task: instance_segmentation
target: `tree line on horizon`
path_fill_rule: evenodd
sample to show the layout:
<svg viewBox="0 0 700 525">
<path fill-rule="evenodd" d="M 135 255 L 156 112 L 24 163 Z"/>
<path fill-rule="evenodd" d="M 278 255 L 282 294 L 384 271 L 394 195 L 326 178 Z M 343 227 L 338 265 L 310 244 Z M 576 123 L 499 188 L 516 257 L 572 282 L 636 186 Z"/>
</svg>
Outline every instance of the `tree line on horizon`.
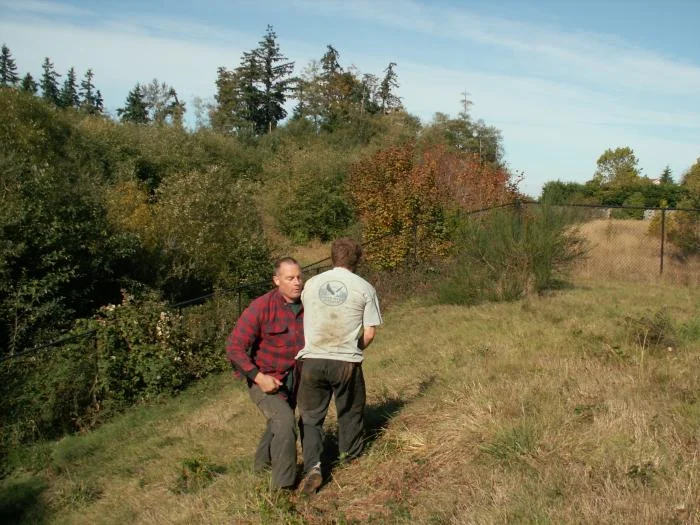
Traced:
<svg viewBox="0 0 700 525">
<path fill-rule="evenodd" d="M 679 182 L 675 182 L 671 168 L 667 165 L 657 177 L 650 177 L 643 175 L 638 165 L 639 161 L 631 147 L 608 148 L 596 161 L 596 169 L 591 179 L 583 183 L 555 181 L 549 181 L 543 187 L 540 200 L 553 204 L 601 205 L 655 208 L 659 207 L 678 208 L 700 208 L 700 158 L 682 174 Z M 626 212 L 618 212 L 623 216 L 641 218 L 643 210 L 631 210 Z"/>
<path fill-rule="evenodd" d="M 314 61 L 298 76 L 294 75 L 294 62 L 289 61 L 281 51 L 273 27 L 268 25 L 266 32 L 256 48 L 243 53 L 238 66 L 231 69 L 222 66 L 217 69 L 215 104 L 209 104 L 205 109 L 212 128 L 219 132 L 231 134 L 268 134 L 288 115 L 284 105 L 290 97 L 297 101 L 292 119 L 310 119 L 319 128 L 330 129 L 341 120 L 348 119 L 353 112 L 370 115 L 402 108 L 400 99 L 395 92 L 399 85 L 395 62 L 389 62 L 382 79 L 370 73 L 362 74 L 354 68 L 345 69 L 339 64 L 340 54 L 331 44 L 319 61 Z M 0 58 L 0 85 L 15 88 L 39 96 L 59 108 L 81 108 L 92 114 L 104 112 L 103 100 L 100 90 L 95 89 L 93 69 L 88 69 L 82 82 L 78 86 L 74 67 L 67 71 L 62 86 L 59 81 L 61 75 L 55 71 L 54 65 L 48 57 L 43 60 L 41 77 L 37 83 L 30 72 L 20 79 L 16 63 L 7 45 L 3 43 Z M 186 103 L 180 100 L 174 87 L 154 79 L 149 83 L 137 83 L 127 95 L 124 105 L 115 111 L 122 122 L 183 124 Z"/>
</svg>

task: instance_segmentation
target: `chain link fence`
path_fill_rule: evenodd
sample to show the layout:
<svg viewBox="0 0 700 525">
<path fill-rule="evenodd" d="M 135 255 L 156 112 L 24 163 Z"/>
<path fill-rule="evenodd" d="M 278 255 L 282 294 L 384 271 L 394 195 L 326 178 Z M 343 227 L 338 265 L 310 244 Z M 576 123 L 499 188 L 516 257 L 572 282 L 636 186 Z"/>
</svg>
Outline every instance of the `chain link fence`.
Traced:
<svg viewBox="0 0 700 525">
<path fill-rule="evenodd" d="M 585 259 L 576 264 L 573 274 L 576 278 L 587 280 L 605 279 L 647 283 L 660 282 L 687 285 L 700 285 L 700 209 L 673 209 L 618 206 L 569 205 L 558 207 L 575 215 L 578 231 L 588 242 L 588 253 Z M 525 206 L 539 206 L 539 203 L 529 203 Z"/>
</svg>

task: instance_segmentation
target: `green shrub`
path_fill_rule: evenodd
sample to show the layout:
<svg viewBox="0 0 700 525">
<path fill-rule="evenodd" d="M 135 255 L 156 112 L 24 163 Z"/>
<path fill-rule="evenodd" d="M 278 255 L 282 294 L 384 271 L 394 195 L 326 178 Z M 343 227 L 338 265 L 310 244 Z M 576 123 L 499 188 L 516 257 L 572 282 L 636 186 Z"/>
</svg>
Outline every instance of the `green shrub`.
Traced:
<svg viewBox="0 0 700 525">
<path fill-rule="evenodd" d="M 345 179 L 351 155 L 343 155 L 321 143 L 308 144 L 302 149 L 292 142 L 281 145 L 278 149 L 275 160 L 270 162 L 266 168 L 271 177 L 267 182 L 269 190 L 272 194 L 269 211 L 276 221 L 280 231 L 299 244 L 314 238 L 327 241 L 344 233 L 353 218 L 353 211 L 345 191 Z"/>
<path fill-rule="evenodd" d="M 195 171 L 174 175 L 162 184 L 158 191 L 154 222 L 159 250 L 170 262 L 163 285 L 194 280 L 221 286 L 235 286 L 239 281 L 254 282 L 269 278 L 268 264 L 270 260 L 270 250 L 262 228 L 262 223 L 252 197 L 258 191 L 255 184 L 243 179 L 231 179 L 227 170 L 213 167 L 204 172 Z"/>
<path fill-rule="evenodd" d="M 572 226 L 575 216 L 563 211 L 544 205 L 525 209 L 508 209 L 494 210 L 478 217 L 456 218 L 453 227 L 454 259 L 447 272 L 447 276 L 437 287 L 439 301 L 444 303 L 463 304 L 474 304 L 484 301 L 503 301 L 514 300 L 532 292 L 538 292 L 560 285 L 574 261 L 584 255 L 585 251 L 582 238 Z"/>
<path fill-rule="evenodd" d="M 114 413 L 136 403 L 173 395 L 198 379 L 227 368 L 224 352 L 225 339 L 238 314 L 237 298 L 222 294 L 206 304 L 172 312 L 152 291 L 135 296 L 125 293 L 121 304 L 104 306 L 95 318 L 78 320 L 71 334 L 77 337 L 56 348 L 49 348 L 27 357 L 6 361 L 0 364 L 0 406 L 4 415 L 0 431 L 2 449 L 19 443 L 91 428 Z"/>
<path fill-rule="evenodd" d="M 700 211 L 693 211 L 693 208 L 698 208 L 700 200 L 696 201 L 692 200 L 686 200 L 679 203 L 677 210 L 666 210 L 664 228 L 667 241 L 676 246 L 679 250 L 679 256 L 684 257 L 695 256 L 700 255 Z M 649 234 L 657 237 L 661 237 L 661 212 L 656 212 L 649 224 L 648 230 Z"/>
<path fill-rule="evenodd" d="M 644 209 L 612 209 L 612 217 L 619 219 L 635 219 L 642 220 L 644 213 Z M 646 206 L 645 202 L 646 200 L 644 194 L 638 191 L 632 194 L 623 201 L 622 205 L 631 207 L 642 208 Z"/>
</svg>

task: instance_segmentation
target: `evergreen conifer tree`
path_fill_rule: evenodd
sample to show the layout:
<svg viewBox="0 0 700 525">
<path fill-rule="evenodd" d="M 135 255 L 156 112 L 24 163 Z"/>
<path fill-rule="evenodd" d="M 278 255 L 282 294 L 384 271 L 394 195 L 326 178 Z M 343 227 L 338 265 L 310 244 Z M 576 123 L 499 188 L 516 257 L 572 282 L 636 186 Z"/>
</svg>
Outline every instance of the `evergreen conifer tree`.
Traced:
<svg viewBox="0 0 700 525">
<path fill-rule="evenodd" d="M 43 71 L 40 83 L 43 99 L 56 105 L 60 105 L 60 93 L 58 85 L 58 79 L 61 75 L 55 72 L 53 63 L 46 57 L 42 66 Z"/>
<path fill-rule="evenodd" d="M 670 166 L 667 165 L 661 173 L 659 182 L 662 184 L 673 184 L 673 180 L 672 173 Z"/>
<path fill-rule="evenodd" d="M 378 95 L 380 102 L 380 106 L 383 113 L 387 113 L 402 106 L 401 105 L 400 98 L 394 94 L 394 90 L 399 87 L 398 80 L 397 81 L 398 76 L 394 70 L 394 68 L 397 64 L 392 61 L 384 71 L 385 75 L 380 85 Z"/>
<path fill-rule="evenodd" d="M 217 80 L 216 107 L 211 113 L 211 120 L 213 128 L 225 133 L 260 132 L 259 124 L 262 120 L 259 114 L 262 96 L 256 85 L 256 81 L 259 77 L 259 69 L 258 64 L 253 53 L 247 51 L 242 58 L 241 65 L 232 72 L 220 66 L 218 70 Z"/>
<path fill-rule="evenodd" d="M 214 128 L 224 132 L 239 133 L 245 130 L 250 130 L 257 134 L 267 133 L 276 127 L 278 122 L 286 117 L 285 102 L 293 81 L 291 75 L 295 64 L 281 54 L 272 26 L 268 26 L 266 33 L 256 49 L 243 53 L 240 64 L 233 72 L 222 67 L 218 68 L 216 97 L 217 104 L 211 113 L 211 121 Z"/>
<path fill-rule="evenodd" d="M 260 106 L 258 114 L 259 120 L 256 124 L 258 128 L 269 133 L 272 129 L 276 127 L 278 122 L 286 117 L 287 113 L 284 106 L 292 79 L 291 75 L 294 68 L 294 62 L 289 62 L 281 52 L 276 40 L 277 36 L 272 27 L 268 24 L 266 32 L 257 49 L 253 52 L 259 68 L 259 82 L 261 86 L 259 90 Z"/>
<path fill-rule="evenodd" d="M 71 67 L 66 75 L 59 97 L 61 107 L 67 108 L 72 107 L 77 108 L 79 105 L 79 101 L 75 69 Z"/>
<path fill-rule="evenodd" d="M 343 74 L 343 69 L 339 63 L 339 52 L 331 45 L 327 45 L 327 50 L 321 59 L 321 72 L 319 77 L 320 89 L 323 99 L 323 106 L 321 110 L 322 121 L 325 128 L 329 130 L 333 130 L 339 118 L 337 105 L 338 106 L 341 95 L 339 88 L 339 77 Z"/>
<path fill-rule="evenodd" d="M 103 97 L 100 90 L 98 89 L 96 93 L 95 102 L 95 107 L 97 111 L 97 113 L 102 113 L 104 109 L 103 98 Z"/>
<path fill-rule="evenodd" d="M 138 82 L 128 95 L 124 107 L 117 109 L 117 113 L 123 122 L 131 122 L 141 124 L 148 123 L 148 108 L 144 98 L 143 90 Z"/>
<path fill-rule="evenodd" d="M 19 80 L 19 76 L 17 74 L 17 67 L 15 61 L 12 57 L 9 49 L 4 43 L 1 48 L 0 57 L 0 85 L 5 86 L 15 86 Z"/>
<path fill-rule="evenodd" d="M 36 95 L 38 91 L 38 86 L 36 82 L 30 73 L 27 73 L 23 78 L 20 85 L 20 89 L 25 92 L 31 93 L 32 95 Z"/>
<path fill-rule="evenodd" d="M 98 91 L 95 91 L 95 86 L 93 82 L 94 74 L 90 67 L 86 72 L 83 79 L 80 84 L 80 99 L 79 104 L 80 108 L 90 114 L 100 113 L 102 110 L 102 105 L 101 96 Z"/>
</svg>

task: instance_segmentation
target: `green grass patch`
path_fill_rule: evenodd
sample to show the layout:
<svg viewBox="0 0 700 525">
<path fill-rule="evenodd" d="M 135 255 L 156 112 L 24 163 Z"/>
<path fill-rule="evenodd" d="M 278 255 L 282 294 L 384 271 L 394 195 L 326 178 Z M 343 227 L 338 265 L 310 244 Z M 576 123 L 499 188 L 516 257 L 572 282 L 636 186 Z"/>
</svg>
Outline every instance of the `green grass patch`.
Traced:
<svg viewBox="0 0 700 525">
<path fill-rule="evenodd" d="M 181 461 L 179 472 L 175 485 L 175 491 L 181 493 L 187 493 L 198 492 L 213 482 L 216 476 L 226 473 L 226 467 L 214 464 L 205 457 L 191 457 Z"/>
</svg>

